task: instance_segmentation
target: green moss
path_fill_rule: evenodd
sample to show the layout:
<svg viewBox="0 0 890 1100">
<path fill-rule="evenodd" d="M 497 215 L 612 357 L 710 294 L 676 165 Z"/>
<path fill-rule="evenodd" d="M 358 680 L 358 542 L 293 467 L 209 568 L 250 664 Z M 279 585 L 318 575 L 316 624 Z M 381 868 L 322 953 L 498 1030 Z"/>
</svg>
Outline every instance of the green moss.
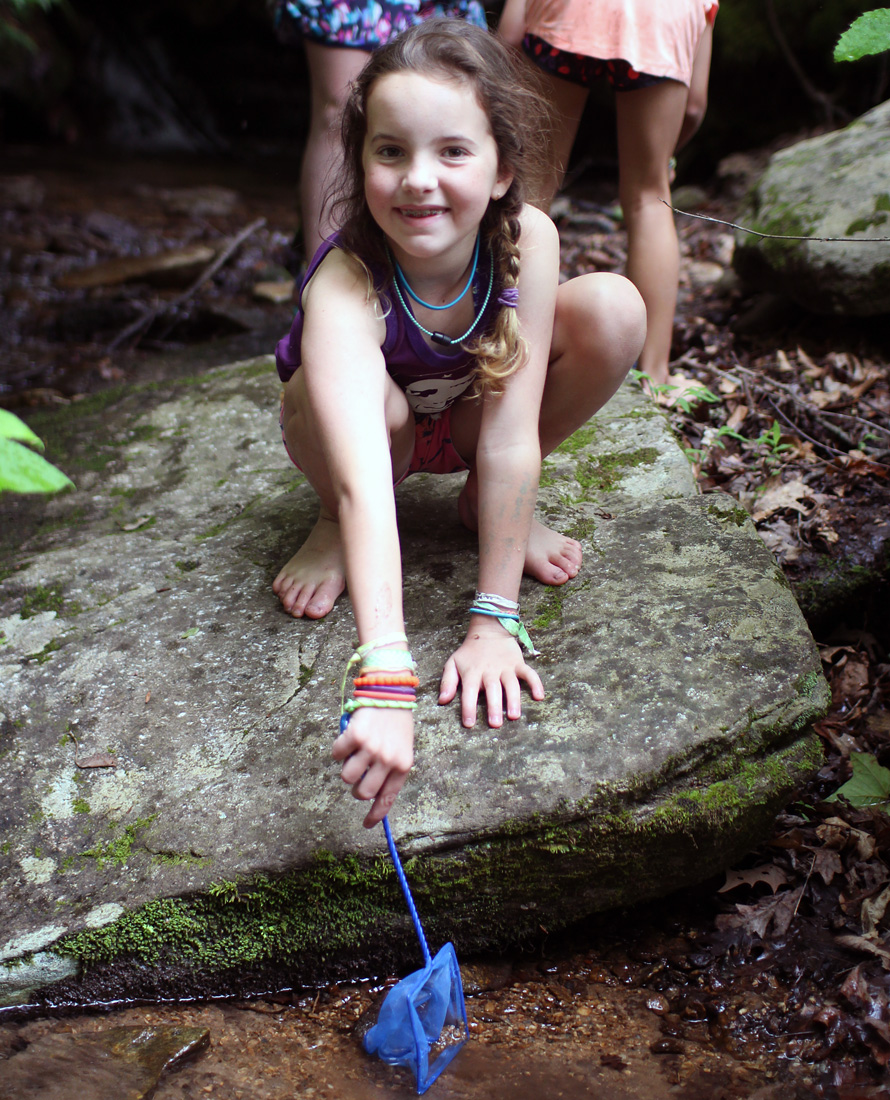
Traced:
<svg viewBox="0 0 890 1100">
<path fill-rule="evenodd" d="M 847 226 L 846 233 L 849 236 L 860 232 L 864 232 L 882 225 L 888 220 L 887 214 L 883 212 L 879 212 L 865 218 L 856 219 Z"/>
<path fill-rule="evenodd" d="M 61 614 L 64 604 L 63 592 L 65 586 L 58 582 L 47 586 L 39 585 L 27 592 L 23 599 L 19 614 L 22 619 L 26 619 L 47 611 L 52 611 Z"/>
<path fill-rule="evenodd" d="M 874 208 L 876 212 L 883 211 L 890 212 L 890 194 L 886 193 L 880 193 L 876 198 Z"/>
<path fill-rule="evenodd" d="M 750 514 L 742 507 L 737 505 L 728 507 L 722 506 L 715 504 L 709 504 L 706 510 L 708 515 L 713 516 L 722 523 L 738 527 L 743 526 L 750 521 Z"/>
<path fill-rule="evenodd" d="M 536 614 L 530 625 L 533 630 L 544 630 L 562 619 L 563 609 L 566 600 L 572 595 L 586 590 L 590 585 L 590 580 L 574 584 L 570 584 L 555 586 L 548 586 L 539 600 Z"/>
<path fill-rule="evenodd" d="M 607 492 L 615 488 L 628 470 L 641 465 L 651 465 L 657 460 L 659 453 L 655 447 L 644 447 L 631 452 L 595 456 L 579 462 L 575 474 L 577 480 L 583 489 Z"/>
<path fill-rule="evenodd" d="M 74 813 L 81 814 L 88 814 L 91 812 L 89 802 L 81 796 L 77 796 L 72 799 L 72 809 Z"/>
<path fill-rule="evenodd" d="M 62 648 L 62 643 L 59 638 L 54 638 L 44 646 L 42 650 L 31 658 L 39 664 L 43 664 L 50 660 L 53 654 Z"/>
<path fill-rule="evenodd" d="M 193 560 L 175 561 L 174 564 L 183 573 L 191 572 L 200 566 L 200 560 Z"/>
<path fill-rule="evenodd" d="M 591 444 L 596 437 L 597 433 L 596 425 L 592 423 L 588 423 L 554 449 L 558 453 L 573 455 L 577 454 L 580 450 Z"/>
<path fill-rule="evenodd" d="M 110 862 L 117 866 L 124 866 L 128 861 L 133 846 L 139 833 L 150 825 L 155 819 L 157 815 L 150 815 L 128 825 L 116 836 L 103 845 L 99 845 L 82 853 L 82 857 L 95 860 L 97 869 L 101 870 L 106 863 Z M 111 822 L 108 827 L 111 832 L 116 832 L 119 823 Z"/>
</svg>

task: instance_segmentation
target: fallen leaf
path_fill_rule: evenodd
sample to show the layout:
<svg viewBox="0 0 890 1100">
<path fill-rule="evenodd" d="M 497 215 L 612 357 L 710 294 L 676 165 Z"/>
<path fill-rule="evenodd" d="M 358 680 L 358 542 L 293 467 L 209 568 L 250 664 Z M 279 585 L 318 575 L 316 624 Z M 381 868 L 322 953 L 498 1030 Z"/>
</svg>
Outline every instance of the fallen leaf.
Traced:
<svg viewBox="0 0 890 1100">
<path fill-rule="evenodd" d="M 736 905 L 736 914 L 722 914 L 717 917 L 716 924 L 720 929 L 740 928 L 761 939 L 765 937 L 768 928 L 772 925 L 776 936 L 783 936 L 788 929 L 795 913 L 803 892 L 803 886 L 796 890 L 787 891 L 766 897 L 755 905 Z"/>
<path fill-rule="evenodd" d="M 739 404 L 733 411 L 727 421 L 725 426 L 731 430 L 737 430 L 747 417 L 749 410 L 747 405 Z"/>
<path fill-rule="evenodd" d="M 771 479 L 765 484 L 765 488 L 756 498 L 756 506 L 753 516 L 755 522 L 765 519 L 778 510 L 792 509 L 806 515 L 810 510 L 800 502 L 805 498 L 812 498 L 812 492 L 800 478 L 785 482 L 779 482 L 775 479 Z"/>
<path fill-rule="evenodd" d="M 831 882 L 835 875 L 843 873 L 844 869 L 842 861 L 838 852 L 834 848 L 821 847 L 813 850 L 813 860 L 812 871 L 820 875 L 823 882 L 827 885 Z"/>
<path fill-rule="evenodd" d="M 69 729 L 68 733 L 75 745 L 74 759 L 75 765 L 79 768 L 101 768 L 114 767 L 118 766 L 118 759 L 113 755 L 105 753 L 92 754 L 82 759 L 78 757 L 79 745 L 78 739 Z"/>
<path fill-rule="evenodd" d="M 878 933 L 878 927 L 883 919 L 890 901 L 890 886 L 886 886 L 877 897 L 864 899 L 860 912 L 860 919 L 863 929 L 863 934 L 870 938 L 876 938 Z"/>
<path fill-rule="evenodd" d="M 825 801 L 835 801 L 841 796 L 852 805 L 858 807 L 876 807 L 884 810 L 890 803 L 890 770 L 880 765 L 874 756 L 869 753 L 851 753 L 850 762 L 853 772 L 853 776 Z M 860 830 L 850 829 L 854 834 Z M 871 858 L 863 854 L 862 858 Z"/>
<path fill-rule="evenodd" d="M 767 864 L 745 870 L 727 870 L 725 884 L 719 888 L 718 893 L 723 893 L 742 885 L 753 886 L 761 883 L 768 885 L 774 895 L 779 886 L 786 884 L 789 880 L 785 872 L 775 864 Z"/>
<path fill-rule="evenodd" d="M 118 766 L 118 760 L 116 756 L 105 753 L 97 753 L 82 759 L 75 756 L 75 763 L 78 768 L 109 768 Z"/>
<path fill-rule="evenodd" d="M 877 943 L 863 936 L 846 934 L 835 937 L 835 942 L 842 946 L 852 950 L 874 955 L 880 958 L 884 969 L 890 970 L 890 950 Z"/>
<path fill-rule="evenodd" d="M 127 523 L 120 524 L 121 529 L 125 531 L 134 531 L 152 521 L 155 517 L 148 515 L 138 517 L 134 520 Z"/>
</svg>

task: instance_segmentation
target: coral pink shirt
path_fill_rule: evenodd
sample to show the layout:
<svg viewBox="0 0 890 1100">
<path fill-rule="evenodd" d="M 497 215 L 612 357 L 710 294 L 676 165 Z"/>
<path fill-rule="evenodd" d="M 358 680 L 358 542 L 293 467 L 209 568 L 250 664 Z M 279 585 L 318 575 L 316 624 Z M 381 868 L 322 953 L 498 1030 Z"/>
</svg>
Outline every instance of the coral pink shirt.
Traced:
<svg viewBox="0 0 890 1100">
<path fill-rule="evenodd" d="M 561 50 L 603 60 L 623 59 L 637 72 L 674 79 L 689 86 L 696 51 L 707 22 L 713 22 L 719 4 L 713 0 L 527 0 L 526 30 Z"/>
</svg>

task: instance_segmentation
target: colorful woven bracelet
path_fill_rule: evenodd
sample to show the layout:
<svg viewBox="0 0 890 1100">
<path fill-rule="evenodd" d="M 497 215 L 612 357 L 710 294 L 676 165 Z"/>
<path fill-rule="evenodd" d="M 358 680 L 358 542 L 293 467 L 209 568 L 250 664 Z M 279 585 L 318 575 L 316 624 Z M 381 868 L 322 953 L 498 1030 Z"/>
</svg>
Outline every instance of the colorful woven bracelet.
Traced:
<svg viewBox="0 0 890 1100">
<path fill-rule="evenodd" d="M 346 713 L 351 713 L 363 707 L 370 707 L 386 709 L 394 709 L 415 710 L 417 706 L 416 701 L 402 701 L 353 698 L 345 702 L 342 710 Z"/>
</svg>

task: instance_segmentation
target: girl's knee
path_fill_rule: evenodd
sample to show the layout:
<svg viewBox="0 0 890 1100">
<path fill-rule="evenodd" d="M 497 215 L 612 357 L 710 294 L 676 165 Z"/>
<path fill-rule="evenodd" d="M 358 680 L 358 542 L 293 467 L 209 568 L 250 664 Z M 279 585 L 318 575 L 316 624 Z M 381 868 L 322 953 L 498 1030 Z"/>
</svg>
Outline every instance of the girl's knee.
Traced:
<svg viewBox="0 0 890 1100">
<path fill-rule="evenodd" d="M 630 280 L 621 275 L 609 273 L 597 273 L 578 277 L 563 285 L 558 300 L 558 308 L 568 341 L 579 350 L 583 349 L 592 360 L 603 364 L 611 362 L 626 370 L 641 349 L 646 335 L 646 308 L 640 293 Z"/>
</svg>

